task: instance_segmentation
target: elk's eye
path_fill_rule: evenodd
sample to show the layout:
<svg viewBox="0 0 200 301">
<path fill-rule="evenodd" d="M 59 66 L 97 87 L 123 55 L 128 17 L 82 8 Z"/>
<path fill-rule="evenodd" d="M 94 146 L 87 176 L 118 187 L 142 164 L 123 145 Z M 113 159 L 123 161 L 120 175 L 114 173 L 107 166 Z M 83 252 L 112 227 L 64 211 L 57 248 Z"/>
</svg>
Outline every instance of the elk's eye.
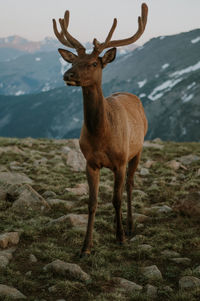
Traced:
<svg viewBox="0 0 200 301">
<path fill-rule="evenodd" d="M 92 64 L 95 68 L 97 66 L 97 62 L 95 62 Z"/>
</svg>

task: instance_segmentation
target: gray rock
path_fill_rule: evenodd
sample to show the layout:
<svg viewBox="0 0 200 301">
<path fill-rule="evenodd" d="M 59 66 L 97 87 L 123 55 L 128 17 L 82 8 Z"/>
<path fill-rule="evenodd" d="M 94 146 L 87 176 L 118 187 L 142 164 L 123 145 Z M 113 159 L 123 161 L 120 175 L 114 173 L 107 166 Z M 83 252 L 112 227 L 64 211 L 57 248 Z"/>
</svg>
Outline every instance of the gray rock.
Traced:
<svg viewBox="0 0 200 301">
<path fill-rule="evenodd" d="M 189 155 L 183 156 L 176 159 L 179 161 L 183 164 L 186 165 L 190 165 L 192 163 L 200 160 L 200 157 L 196 155 L 191 154 Z"/>
<path fill-rule="evenodd" d="M 145 287 L 146 293 L 148 298 L 150 298 L 150 300 L 155 299 L 157 296 L 157 287 L 153 286 L 154 285 L 147 284 Z"/>
<path fill-rule="evenodd" d="M 49 205 L 52 206 L 63 205 L 66 209 L 70 210 L 74 205 L 74 202 L 70 201 L 63 200 L 57 199 L 51 199 L 49 198 L 46 200 Z"/>
<path fill-rule="evenodd" d="M 175 257 L 180 257 L 180 254 L 179 253 L 172 250 L 165 250 L 161 252 L 161 254 L 168 258 Z"/>
<path fill-rule="evenodd" d="M 78 139 L 75 139 L 71 140 L 72 147 L 68 147 L 68 146 L 62 148 L 63 157 L 66 159 L 66 164 L 70 166 L 74 171 L 85 171 L 86 165 L 86 161 L 80 149 Z"/>
<path fill-rule="evenodd" d="M 141 168 L 140 173 L 141 176 L 144 176 L 149 175 L 149 170 L 146 168 Z"/>
<path fill-rule="evenodd" d="M 162 275 L 160 271 L 157 267 L 156 265 L 151 265 L 153 266 L 149 266 L 141 268 L 141 271 L 142 273 L 147 279 L 152 280 L 160 280 L 162 279 Z"/>
<path fill-rule="evenodd" d="M 144 213 L 148 214 L 149 213 L 157 213 L 159 214 L 164 213 L 166 214 L 172 212 L 172 210 L 169 206 L 165 205 L 155 205 L 157 206 L 152 206 L 149 208 L 145 208 Z"/>
<path fill-rule="evenodd" d="M 182 277 L 179 281 L 179 288 L 183 290 L 198 289 L 200 288 L 200 279 L 192 276 L 186 276 Z"/>
<path fill-rule="evenodd" d="M 25 295 L 24 295 L 18 290 L 17 289 L 6 285 L 0 284 L 0 296 L 2 297 L 9 298 L 9 297 L 14 299 L 15 300 L 27 299 Z"/>
<path fill-rule="evenodd" d="M 32 263 L 36 263 L 38 261 L 35 255 L 34 254 L 30 254 L 29 259 L 30 262 Z"/>
<path fill-rule="evenodd" d="M 143 235 L 139 235 L 141 234 L 135 236 L 129 241 L 132 242 L 142 242 L 146 240 L 146 237 Z"/>
<path fill-rule="evenodd" d="M 194 269 L 194 273 L 200 275 L 200 266 L 198 266 Z"/>
<path fill-rule="evenodd" d="M 154 248 L 150 245 L 146 244 L 140 244 L 142 245 L 138 245 L 138 249 L 141 251 L 145 251 L 143 252 L 147 251 L 150 251 Z"/>
<path fill-rule="evenodd" d="M 32 184 L 33 182 L 30 178 L 23 173 L 11 172 L 0 172 L 0 182 L 4 182 L 3 183 L 15 185 L 16 184 L 24 184 L 22 183 Z"/>
<path fill-rule="evenodd" d="M 18 244 L 19 242 L 19 233 L 17 232 L 7 232 L 0 235 L 0 247 L 2 248 L 6 248 L 9 244 L 14 245 Z"/>
<path fill-rule="evenodd" d="M 43 194 L 43 196 L 45 199 L 48 198 L 56 198 L 56 193 L 52 191 L 45 191 Z"/>
<path fill-rule="evenodd" d="M 147 160 L 143 165 L 145 168 L 149 168 L 156 163 L 154 162 L 156 161 L 151 160 Z"/>
<path fill-rule="evenodd" d="M 71 192 L 76 195 L 79 196 L 83 195 L 87 195 L 88 193 L 88 184 L 86 183 L 80 183 L 82 184 L 77 184 L 75 187 L 71 188 L 66 188 L 66 191 Z"/>
<path fill-rule="evenodd" d="M 187 199 L 183 200 L 181 200 L 177 201 L 175 205 L 173 206 L 173 210 L 177 212 L 183 213 L 189 216 L 194 217 L 200 217 L 200 193 L 197 192 L 187 196 Z"/>
<path fill-rule="evenodd" d="M 12 208 L 15 210 L 22 212 L 27 212 L 27 210 L 37 210 L 42 211 L 45 209 L 50 209 L 50 207 L 49 205 L 42 196 L 37 193 L 30 185 L 26 184 L 19 188 L 17 192 L 19 195 L 19 196 L 15 202 L 13 204 Z"/>
<path fill-rule="evenodd" d="M 86 281 L 90 280 L 90 276 L 86 273 L 76 264 L 68 263 L 60 260 L 56 260 L 51 263 L 46 265 L 44 268 L 45 271 L 51 271 L 59 275 L 72 277 L 77 280 Z"/>
<path fill-rule="evenodd" d="M 136 291 L 140 291 L 144 288 L 143 287 L 133 282 L 123 278 L 118 277 L 114 277 L 113 279 L 117 284 L 117 289 L 120 290 L 125 291 L 129 293 Z"/>
<path fill-rule="evenodd" d="M 168 294 L 172 294 L 173 293 L 173 289 L 169 286 L 165 286 L 164 288 L 163 286 L 163 290 Z"/>
<path fill-rule="evenodd" d="M 6 267 L 9 263 L 9 259 L 7 257 L 0 255 L 0 268 L 2 268 Z"/>
<path fill-rule="evenodd" d="M 136 223 L 143 223 L 149 220 L 149 217 L 143 214 L 135 213 L 133 215 L 133 221 Z"/>
<path fill-rule="evenodd" d="M 191 264 L 191 259 L 187 258 L 182 258 L 178 257 L 180 258 L 170 258 L 170 261 L 174 262 L 178 264 L 189 265 Z"/>
<path fill-rule="evenodd" d="M 88 215 L 86 214 L 67 214 L 51 221 L 50 224 L 55 223 L 67 222 L 73 227 L 82 227 L 86 228 L 87 223 L 88 219 Z"/>
<path fill-rule="evenodd" d="M 143 145 L 144 149 L 145 147 L 159 149 L 163 149 L 164 145 L 158 144 L 159 143 L 155 143 L 148 141 L 144 141 Z"/>
</svg>

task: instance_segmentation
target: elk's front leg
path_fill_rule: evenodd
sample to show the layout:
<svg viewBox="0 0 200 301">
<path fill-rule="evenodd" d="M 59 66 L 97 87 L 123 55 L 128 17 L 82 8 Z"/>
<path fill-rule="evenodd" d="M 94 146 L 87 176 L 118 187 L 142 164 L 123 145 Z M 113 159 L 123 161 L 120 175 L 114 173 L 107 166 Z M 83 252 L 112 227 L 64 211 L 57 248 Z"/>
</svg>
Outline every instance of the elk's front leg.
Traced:
<svg viewBox="0 0 200 301">
<path fill-rule="evenodd" d="M 116 217 L 115 215 L 116 221 L 116 238 L 121 244 L 125 241 L 125 237 L 122 222 L 122 214 L 121 209 L 122 197 L 124 182 L 125 177 L 125 173 L 126 167 L 124 166 L 118 170 L 114 172 L 115 176 L 114 188 L 113 201 L 113 205 L 115 209 L 116 213 Z"/>
<path fill-rule="evenodd" d="M 97 207 L 97 202 L 99 186 L 99 169 L 96 169 L 92 168 L 88 163 L 86 167 L 86 172 L 89 188 L 89 192 L 88 211 L 88 222 L 87 229 L 82 249 L 81 255 L 88 254 L 90 254 L 91 249 L 92 245 L 92 239 L 94 222 L 96 209 Z"/>
</svg>

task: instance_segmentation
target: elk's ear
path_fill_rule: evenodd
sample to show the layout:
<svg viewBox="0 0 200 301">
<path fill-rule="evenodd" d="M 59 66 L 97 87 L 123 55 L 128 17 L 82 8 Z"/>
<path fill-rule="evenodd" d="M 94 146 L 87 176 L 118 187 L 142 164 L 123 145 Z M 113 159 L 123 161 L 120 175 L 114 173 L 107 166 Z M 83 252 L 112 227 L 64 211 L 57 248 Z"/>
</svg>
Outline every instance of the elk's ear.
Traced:
<svg viewBox="0 0 200 301">
<path fill-rule="evenodd" d="M 58 50 L 60 54 L 64 60 L 70 63 L 72 63 L 77 59 L 77 55 L 76 55 L 69 51 L 64 49 L 60 49 L 60 47 Z"/>
<path fill-rule="evenodd" d="M 101 59 L 103 68 L 109 63 L 110 63 L 115 59 L 116 55 L 116 51 L 117 49 L 115 48 L 111 48 L 113 49 L 109 49 L 104 55 Z"/>
</svg>

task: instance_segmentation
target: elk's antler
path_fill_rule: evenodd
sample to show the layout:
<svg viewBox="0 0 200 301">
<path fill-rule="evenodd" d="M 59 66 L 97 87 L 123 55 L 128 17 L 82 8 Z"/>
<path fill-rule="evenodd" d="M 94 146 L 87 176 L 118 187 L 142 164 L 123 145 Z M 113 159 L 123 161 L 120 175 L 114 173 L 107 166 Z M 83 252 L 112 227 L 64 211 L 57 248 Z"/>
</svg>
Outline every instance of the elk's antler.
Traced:
<svg viewBox="0 0 200 301">
<path fill-rule="evenodd" d="M 93 52 L 99 54 L 106 48 L 123 46 L 131 44 L 138 40 L 143 33 L 145 29 L 147 21 L 148 9 L 148 7 L 144 2 L 141 7 L 141 18 L 139 15 L 138 20 L 138 29 L 136 33 L 132 36 L 129 38 L 124 39 L 120 40 L 115 40 L 111 41 L 112 36 L 115 29 L 117 25 L 117 19 L 115 18 L 113 22 L 113 24 L 109 33 L 105 41 L 106 42 L 100 43 L 95 39 L 93 41 L 94 48 Z"/>
<path fill-rule="evenodd" d="M 69 11 L 66 11 L 63 19 L 60 18 L 59 21 L 61 29 L 61 32 L 58 31 L 56 21 L 57 20 L 53 19 L 53 29 L 56 36 L 59 41 L 64 45 L 68 47 L 76 49 L 78 55 L 84 55 L 85 53 L 85 47 L 68 32 L 69 18 Z"/>
</svg>

